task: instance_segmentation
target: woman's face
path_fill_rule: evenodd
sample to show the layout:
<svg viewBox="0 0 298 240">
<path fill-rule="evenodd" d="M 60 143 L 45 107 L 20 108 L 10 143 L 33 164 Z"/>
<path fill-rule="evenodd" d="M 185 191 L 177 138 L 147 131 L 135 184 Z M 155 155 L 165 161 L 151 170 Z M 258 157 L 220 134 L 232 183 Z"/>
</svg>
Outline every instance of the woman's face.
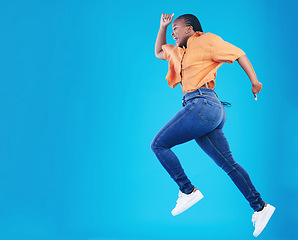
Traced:
<svg viewBox="0 0 298 240">
<path fill-rule="evenodd" d="M 190 36 L 192 35 L 191 33 L 192 27 L 186 26 L 183 20 L 178 20 L 180 19 L 176 20 L 175 20 L 172 25 L 173 30 L 172 35 L 174 39 L 175 41 L 176 39 L 176 45 L 180 46 L 178 47 L 186 46 L 187 41 Z M 191 27 L 191 31 L 190 29 Z"/>
</svg>

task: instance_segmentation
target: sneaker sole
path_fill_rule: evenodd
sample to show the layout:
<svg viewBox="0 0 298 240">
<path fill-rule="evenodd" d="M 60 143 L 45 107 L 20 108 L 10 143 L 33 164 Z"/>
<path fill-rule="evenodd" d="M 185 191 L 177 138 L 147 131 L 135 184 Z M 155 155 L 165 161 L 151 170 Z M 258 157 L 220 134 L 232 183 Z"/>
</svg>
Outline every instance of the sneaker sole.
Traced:
<svg viewBox="0 0 298 240">
<path fill-rule="evenodd" d="M 267 219 L 263 224 L 258 230 L 255 234 L 255 232 L 252 234 L 256 237 L 263 231 L 269 221 L 275 210 L 275 207 L 274 207 L 270 205 L 271 206 L 266 215 L 266 219 Z"/>
<path fill-rule="evenodd" d="M 188 202 L 182 207 L 178 210 L 173 209 L 171 213 L 172 213 L 173 216 L 176 216 L 180 214 L 195 204 L 199 201 L 204 197 L 200 191 L 199 190 L 196 190 L 196 192 L 198 191 L 197 196 L 197 197 L 192 199 L 192 200 Z"/>
</svg>

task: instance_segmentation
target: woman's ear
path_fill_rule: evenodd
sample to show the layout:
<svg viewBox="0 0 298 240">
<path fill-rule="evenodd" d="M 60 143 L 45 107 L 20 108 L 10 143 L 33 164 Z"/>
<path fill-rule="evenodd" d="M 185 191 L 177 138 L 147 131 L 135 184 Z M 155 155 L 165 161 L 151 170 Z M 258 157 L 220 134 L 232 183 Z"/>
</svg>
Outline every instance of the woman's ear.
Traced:
<svg viewBox="0 0 298 240">
<path fill-rule="evenodd" d="M 188 33 L 193 31 L 193 27 L 191 26 L 187 26 L 187 31 Z"/>
</svg>

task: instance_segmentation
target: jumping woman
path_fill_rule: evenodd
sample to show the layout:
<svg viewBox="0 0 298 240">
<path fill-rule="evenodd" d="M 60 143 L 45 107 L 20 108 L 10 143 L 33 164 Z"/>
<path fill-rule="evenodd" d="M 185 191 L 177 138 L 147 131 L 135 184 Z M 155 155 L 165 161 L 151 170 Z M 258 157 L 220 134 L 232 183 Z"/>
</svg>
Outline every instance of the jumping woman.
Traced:
<svg viewBox="0 0 298 240">
<path fill-rule="evenodd" d="M 232 63 L 236 60 L 248 76 L 252 84 L 252 93 L 257 101 L 257 94 L 262 90 L 262 84 L 258 80 L 253 68 L 243 50 L 225 41 L 220 37 L 210 32 L 204 33 L 197 17 L 191 14 L 185 14 L 178 17 L 172 24 L 173 31 L 172 35 L 177 45 L 166 44 L 166 32 L 173 19 L 173 15 L 161 13 L 160 26 L 155 45 L 155 57 L 169 61 L 169 68 L 166 78 L 170 87 L 174 88 L 180 83 L 183 92 L 182 107 L 161 129 L 152 140 L 151 148 L 162 165 L 179 187 L 179 191 L 177 203 L 171 214 L 175 216 L 185 211 L 203 198 L 202 194 L 189 180 L 177 157 L 170 148 L 194 139 L 197 143 L 215 162 L 219 166 L 226 172 L 249 203 L 254 212 L 252 218 L 255 228 L 253 234 L 256 238 L 263 230 L 274 212 L 275 208 L 262 200 L 260 193 L 255 188 L 247 172 L 236 162 L 231 153 L 228 142 L 223 132 L 223 128 L 226 120 L 226 111 L 224 107 L 231 104 L 225 102 L 221 102 L 214 90 L 217 70 L 224 62 Z"/>
</svg>

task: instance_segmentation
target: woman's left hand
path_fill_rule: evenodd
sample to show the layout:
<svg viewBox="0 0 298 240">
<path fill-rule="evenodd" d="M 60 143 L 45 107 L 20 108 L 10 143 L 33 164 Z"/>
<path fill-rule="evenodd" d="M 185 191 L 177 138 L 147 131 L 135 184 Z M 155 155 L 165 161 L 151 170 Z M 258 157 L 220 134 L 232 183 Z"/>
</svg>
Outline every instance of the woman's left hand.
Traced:
<svg viewBox="0 0 298 240">
<path fill-rule="evenodd" d="M 257 99 L 257 95 L 256 94 L 260 92 L 262 88 L 262 83 L 260 83 L 259 81 L 253 84 L 252 85 L 252 91 L 254 95 L 255 99 L 256 101 Z"/>
</svg>

